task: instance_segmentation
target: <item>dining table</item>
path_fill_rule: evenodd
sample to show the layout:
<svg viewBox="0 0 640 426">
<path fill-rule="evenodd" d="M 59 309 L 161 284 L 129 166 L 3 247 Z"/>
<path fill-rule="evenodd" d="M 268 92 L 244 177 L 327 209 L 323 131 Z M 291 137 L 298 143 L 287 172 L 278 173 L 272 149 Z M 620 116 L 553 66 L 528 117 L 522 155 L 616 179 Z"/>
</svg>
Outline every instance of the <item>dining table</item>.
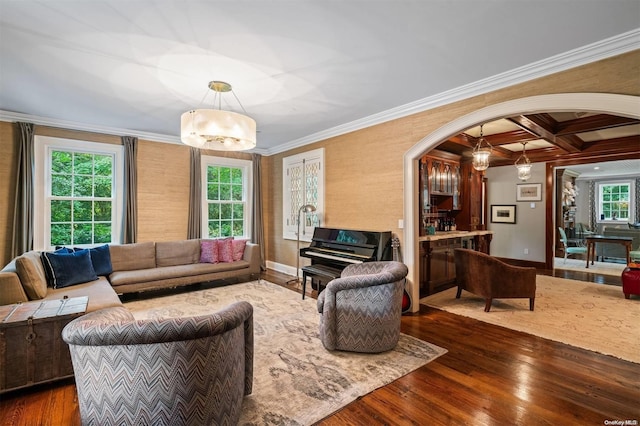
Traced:
<svg viewBox="0 0 640 426">
<path fill-rule="evenodd" d="M 589 268 L 589 261 L 593 266 L 595 259 L 595 249 L 597 243 L 607 243 L 620 244 L 625 246 L 626 250 L 626 260 L 627 264 L 630 263 L 630 252 L 632 248 L 633 237 L 617 236 L 591 235 L 584 237 L 586 243 L 587 249 L 587 259 L 586 268 Z"/>
</svg>

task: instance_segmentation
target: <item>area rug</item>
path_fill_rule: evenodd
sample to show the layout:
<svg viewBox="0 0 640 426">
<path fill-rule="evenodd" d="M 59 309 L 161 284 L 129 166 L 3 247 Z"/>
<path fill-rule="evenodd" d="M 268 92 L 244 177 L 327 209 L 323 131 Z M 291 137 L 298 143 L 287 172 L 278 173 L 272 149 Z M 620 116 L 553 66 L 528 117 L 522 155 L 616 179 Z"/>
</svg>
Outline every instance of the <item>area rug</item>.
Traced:
<svg viewBox="0 0 640 426">
<path fill-rule="evenodd" d="M 565 260 L 562 258 L 554 258 L 554 268 L 557 269 L 566 270 L 596 274 L 617 276 L 620 277 L 627 264 L 608 262 L 595 262 L 589 265 L 589 268 L 586 268 L 586 259 L 573 259 L 569 258 Z"/>
<path fill-rule="evenodd" d="M 325 418 L 356 399 L 405 375 L 444 354 L 446 350 L 402 333 L 398 346 L 394 350 L 380 354 L 362 354 L 343 352 L 330 352 L 324 349 L 318 335 L 319 317 L 314 299 L 301 300 L 301 294 L 263 280 L 144 300 L 133 301 L 125 304 L 137 319 L 177 317 L 210 313 L 241 300 L 250 302 L 254 309 L 254 370 L 253 393 L 244 399 L 240 425 L 308 425 Z"/>
<path fill-rule="evenodd" d="M 460 315 L 586 349 L 613 356 L 640 364 L 640 298 L 625 299 L 620 287 L 538 275 L 535 304 L 535 310 L 530 312 L 528 299 L 494 299 L 490 312 L 484 312 L 484 299 L 463 290 L 460 300 L 455 298 L 457 288 L 453 288 L 421 299 L 419 303 Z"/>
</svg>

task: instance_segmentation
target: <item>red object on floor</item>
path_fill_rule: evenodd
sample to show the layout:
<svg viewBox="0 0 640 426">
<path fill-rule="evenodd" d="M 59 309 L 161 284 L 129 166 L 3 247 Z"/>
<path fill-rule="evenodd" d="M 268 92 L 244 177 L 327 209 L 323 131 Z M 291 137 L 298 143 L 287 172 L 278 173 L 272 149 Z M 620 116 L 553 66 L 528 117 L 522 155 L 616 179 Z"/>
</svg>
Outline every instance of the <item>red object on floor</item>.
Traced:
<svg viewBox="0 0 640 426">
<path fill-rule="evenodd" d="M 623 270 L 621 278 L 622 278 L 622 288 L 626 299 L 629 299 L 631 294 L 640 295 L 640 269 L 627 267 Z"/>
</svg>

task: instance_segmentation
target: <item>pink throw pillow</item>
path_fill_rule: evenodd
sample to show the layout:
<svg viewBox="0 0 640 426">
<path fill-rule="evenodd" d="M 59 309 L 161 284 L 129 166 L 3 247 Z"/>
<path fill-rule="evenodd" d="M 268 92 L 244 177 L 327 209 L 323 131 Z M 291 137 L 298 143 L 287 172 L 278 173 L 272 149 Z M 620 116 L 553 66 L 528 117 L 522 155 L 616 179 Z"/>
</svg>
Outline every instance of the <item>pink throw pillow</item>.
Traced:
<svg viewBox="0 0 640 426">
<path fill-rule="evenodd" d="M 219 257 L 218 240 L 201 240 L 201 248 L 200 263 L 219 263 Z"/>
<path fill-rule="evenodd" d="M 238 261 L 243 259 L 244 252 L 247 242 L 247 240 L 235 240 L 235 238 L 232 242 L 233 254 L 233 259 L 234 261 Z"/>
<path fill-rule="evenodd" d="M 232 238 L 225 238 L 223 239 L 218 239 L 219 261 L 227 263 L 233 262 L 233 253 Z"/>
</svg>

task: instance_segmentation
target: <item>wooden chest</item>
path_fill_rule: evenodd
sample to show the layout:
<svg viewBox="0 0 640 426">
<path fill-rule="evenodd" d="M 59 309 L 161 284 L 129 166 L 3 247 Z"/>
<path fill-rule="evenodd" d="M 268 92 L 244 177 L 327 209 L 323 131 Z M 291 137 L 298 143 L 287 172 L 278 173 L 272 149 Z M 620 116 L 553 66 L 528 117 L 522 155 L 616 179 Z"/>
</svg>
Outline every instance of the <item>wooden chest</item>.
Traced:
<svg viewBox="0 0 640 426">
<path fill-rule="evenodd" d="M 10 305 L 0 306 L 0 393 L 27 386 L 72 376 L 73 370 L 68 346 L 62 339 L 61 332 L 65 325 L 86 311 L 88 297 L 77 297 L 55 300 L 35 301 Z"/>
</svg>

